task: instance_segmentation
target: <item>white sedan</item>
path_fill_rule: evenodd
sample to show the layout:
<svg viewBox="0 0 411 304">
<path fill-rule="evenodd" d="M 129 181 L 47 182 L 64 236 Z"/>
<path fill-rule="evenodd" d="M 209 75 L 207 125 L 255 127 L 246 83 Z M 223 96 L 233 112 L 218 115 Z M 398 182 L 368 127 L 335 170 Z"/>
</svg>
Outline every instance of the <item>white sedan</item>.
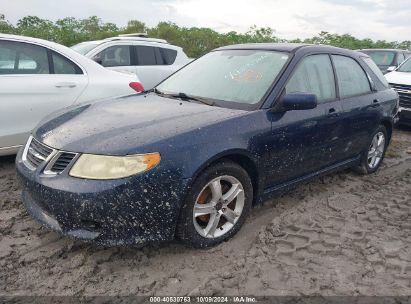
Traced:
<svg viewBox="0 0 411 304">
<path fill-rule="evenodd" d="M 31 131 L 42 118 L 55 111 L 78 103 L 96 101 L 100 99 L 132 94 L 144 89 L 134 73 L 126 74 L 108 70 L 91 60 L 64 46 L 44 40 L 20 36 L 0 34 L 0 155 L 14 154 L 26 141 Z"/>
</svg>

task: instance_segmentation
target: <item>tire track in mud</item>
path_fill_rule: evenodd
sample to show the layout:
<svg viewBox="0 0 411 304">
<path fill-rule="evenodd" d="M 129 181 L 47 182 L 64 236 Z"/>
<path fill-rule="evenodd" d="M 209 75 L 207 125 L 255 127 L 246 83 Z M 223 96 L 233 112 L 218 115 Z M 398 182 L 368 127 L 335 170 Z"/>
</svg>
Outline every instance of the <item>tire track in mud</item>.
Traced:
<svg viewBox="0 0 411 304">
<path fill-rule="evenodd" d="M 30 294 L 47 295 L 181 295 L 256 294 L 261 295 L 310 294 L 337 295 L 341 294 L 396 295 L 410 294 L 411 252 L 410 187 L 411 161 L 404 151 L 411 146 L 411 133 L 398 132 L 396 136 L 397 143 L 391 148 L 392 158 L 387 159 L 381 172 L 370 176 L 359 176 L 348 171 L 316 179 L 254 209 L 245 225 L 233 239 L 214 248 L 205 250 L 189 249 L 178 243 L 151 245 L 141 248 L 104 248 L 63 238 L 43 228 L 29 217 L 22 206 L 19 189 L 16 182 L 12 158 L 0 159 L 0 280 L 0 295 L 26 295 Z"/>
<path fill-rule="evenodd" d="M 318 294 L 333 295 L 411 295 L 411 158 L 375 175 L 364 177 L 353 177 L 362 181 L 352 188 L 351 183 L 335 184 L 328 189 L 329 195 L 305 200 L 296 208 L 288 210 L 276 218 L 259 233 L 258 238 L 239 267 L 226 269 L 226 273 L 236 273 L 236 284 L 228 290 L 224 288 L 224 294 L 292 295 L 314 295 Z M 225 281 L 224 276 L 219 276 L 196 289 L 201 294 L 220 293 Z M 313 191 L 320 186 L 315 183 Z"/>
</svg>

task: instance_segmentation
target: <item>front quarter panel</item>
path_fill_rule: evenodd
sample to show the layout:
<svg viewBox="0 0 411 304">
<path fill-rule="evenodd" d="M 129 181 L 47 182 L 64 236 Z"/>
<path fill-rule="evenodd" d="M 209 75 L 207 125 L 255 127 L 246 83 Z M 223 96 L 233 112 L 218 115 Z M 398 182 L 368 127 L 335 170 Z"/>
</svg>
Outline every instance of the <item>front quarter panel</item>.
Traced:
<svg viewBox="0 0 411 304">
<path fill-rule="evenodd" d="M 181 177 L 194 179 L 208 166 L 212 163 L 224 157 L 237 156 L 242 156 L 247 158 L 253 163 L 260 174 L 258 176 L 264 176 L 264 163 L 267 163 L 267 158 L 269 154 L 270 142 L 272 139 L 270 115 L 268 111 L 262 110 L 247 112 L 240 116 L 235 117 L 204 128 L 200 128 L 187 134 L 174 138 L 173 140 L 161 143 L 159 146 L 162 151 L 162 165 L 172 172 L 180 171 Z"/>
<path fill-rule="evenodd" d="M 378 96 L 380 103 L 380 121 L 386 121 L 390 122 L 391 126 L 395 124 L 395 120 L 397 116 L 399 105 L 398 101 L 399 101 L 398 93 L 391 89 L 386 89 L 386 90 L 379 92 L 379 96 Z"/>
<path fill-rule="evenodd" d="M 175 226 L 179 214 L 180 198 L 184 196 L 189 180 L 180 178 L 180 176 L 161 165 L 145 173 L 117 180 L 93 180 L 70 177 L 67 170 L 57 176 L 49 176 L 41 173 L 44 167 L 40 167 L 34 171 L 27 168 L 22 159 L 22 149 L 16 159 L 17 174 L 23 190 L 23 201 L 30 214 L 42 224 L 67 236 L 106 245 L 119 245 L 136 244 L 151 241 L 162 241 L 174 239 Z M 57 228 L 43 218 L 51 218 L 59 224 Z M 87 223 L 98 223 L 98 227 L 89 228 Z"/>
</svg>

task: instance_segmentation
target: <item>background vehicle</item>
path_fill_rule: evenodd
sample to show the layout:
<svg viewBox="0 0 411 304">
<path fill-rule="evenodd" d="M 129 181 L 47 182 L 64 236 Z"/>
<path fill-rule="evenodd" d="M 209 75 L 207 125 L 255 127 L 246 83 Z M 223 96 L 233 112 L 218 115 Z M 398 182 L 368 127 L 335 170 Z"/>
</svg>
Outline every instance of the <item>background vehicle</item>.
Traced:
<svg viewBox="0 0 411 304">
<path fill-rule="evenodd" d="M 43 40 L 19 36 L 0 34 L 0 155 L 14 154 L 27 139 L 31 131 L 40 120 L 48 114 L 55 111 L 78 103 L 129 94 L 137 92 L 129 86 L 142 90 L 135 74 L 128 75 L 107 70 L 94 62 L 70 49 L 61 45 Z"/>
<path fill-rule="evenodd" d="M 385 75 L 386 79 L 394 90 L 396 90 L 399 95 L 399 124 L 411 126 L 411 56 L 406 61 L 401 64 L 397 69 Z"/>
<path fill-rule="evenodd" d="M 191 61 L 186 55 L 182 48 L 169 44 L 166 40 L 142 37 L 137 34 L 136 36 L 128 35 L 109 38 L 102 40 L 85 42 L 72 46 L 71 48 L 107 68 L 118 71 L 128 71 L 137 74 L 145 89 L 150 89 L 181 67 Z"/>
<path fill-rule="evenodd" d="M 36 129 L 16 160 L 18 175 L 23 182 L 23 200 L 29 212 L 42 223 L 66 235 L 105 244 L 131 244 L 172 239 L 176 236 L 192 246 L 203 247 L 215 245 L 231 237 L 240 229 L 253 204 L 269 199 L 275 194 L 308 179 L 337 170 L 352 167 L 363 174 L 374 173 L 381 164 L 391 137 L 393 121 L 398 108 L 398 95 L 390 88 L 375 63 L 365 54 L 332 47 L 295 44 L 246 44 L 220 48 L 196 60 L 168 78 L 151 91 L 117 100 L 110 100 L 90 105 L 86 104 L 50 118 Z M 44 161 L 35 154 L 42 153 Z"/>
<path fill-rule="evenodd" d="M 372 58 L 377 65 L 384 74 L 388 72 L 392 71 L 402 63 L 406 59 L 411 56 L 411 51 L 406 50 L 394 49 L 363 49 L 359 51 L 368 55 Z"/>
</svg>

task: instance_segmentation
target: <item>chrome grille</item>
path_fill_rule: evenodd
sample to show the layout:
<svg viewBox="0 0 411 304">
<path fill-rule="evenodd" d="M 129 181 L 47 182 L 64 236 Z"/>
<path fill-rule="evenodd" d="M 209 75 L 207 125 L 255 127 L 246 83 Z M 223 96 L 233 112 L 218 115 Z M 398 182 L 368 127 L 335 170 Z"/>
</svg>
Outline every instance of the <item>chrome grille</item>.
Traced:
<svg viewBox="0 0 411 304">
<path fill-rule="evenodd" d="M 406 85 L 390 83 L 390 86 L 395 90 L 396 90 L 399 96 L 399 102 L 400 106 L 408 108 L 411 108 L 411 85 Z"/>
<path fill-rule="evenodd" d="M 25 149 L 23 153 L 23 161 L 27 166 L 33 170 L 41 166 L 44 166 L 43 173 L 46 175 L 56 175 L 62 173 L 75 160 L 78 153 L 68 152 L 64 151 L 60 151 L 47 146 L 34 138 L 30 137 L 26 145 Z"/>
<path fill-rule="evenodd" d="M 42 163 L 46 161 L 53 151 L 51 148 L 41 143 L 32 137 L 29 141 L 29 142 L 28 146 L 25 152 L 25 159 L 32 167 L 36 168 Z"/>
<path fill-rule="evenodd" d="M 76 153 L 66 152 L 60 152 L 56 158 L 51 162 L 51 167 L 49 171 L 56 174 L 63 172 L 70 164 L 73 160 L 77 154 Z"/>
</svg>

